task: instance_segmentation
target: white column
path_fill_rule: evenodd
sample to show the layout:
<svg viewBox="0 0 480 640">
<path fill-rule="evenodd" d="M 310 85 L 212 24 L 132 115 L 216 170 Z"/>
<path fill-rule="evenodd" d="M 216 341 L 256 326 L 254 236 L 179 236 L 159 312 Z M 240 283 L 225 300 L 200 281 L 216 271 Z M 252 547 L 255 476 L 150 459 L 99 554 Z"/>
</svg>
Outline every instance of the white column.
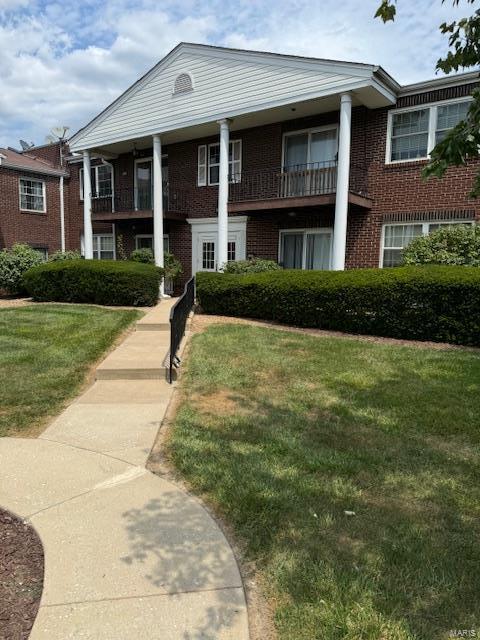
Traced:
<svg viewBox="0 0 480 640">
<path fill-rule="evenodd" d="M 162 171 L 162 159 L 161 140 L 159 135 L 154 135 L 153 138 L 153 237 L 153 241 L 156 266 L 164 268 L 163 223 L 163 194 Z M 164 297 L 164 280 L 162 279 L 160 286 L 160 297 Z"/>
<path fill-rule="evenodd" d="M 84 255 L 85 259 L 93 259 L 93 236 L 91 214 L 91 196 L 92 192 L 91 179 L 91 172 L 90 151 L 83 151 L 83 187 L 84 209 Z"/>
<path fill-rule="evenodd" d="M 229 171 L 229 119 L 224 119 L 219 121 L 220 127 L 220 153 L 219 176 L 218 199 L 218 226 L 217 261 L 217 269 L 221 270 L 228 260 L 228 211 Z"/>
<path fill-rule="evenodd" d="M 333 251 L 332 270 L 344 270 L 345 265 L 347 223 L 349 185 L 350 159 L 351 129 L 351 119 L 352 99 L 350 94 L 345 93 L 341 95 L 339 140 L 338 153 L 337 180 L 335 212 L 334 230 L 333 237 Z"/>
<path fill-rule="evenodd" d="M 61 243 L 61 251 L 65 252 L 66 247 L 65 234 L 65 220 L 64 197 L 64 177 L 60 175 L 59 182 L 59 187 L 60 209 L 60 221 Z"/>
</svg>

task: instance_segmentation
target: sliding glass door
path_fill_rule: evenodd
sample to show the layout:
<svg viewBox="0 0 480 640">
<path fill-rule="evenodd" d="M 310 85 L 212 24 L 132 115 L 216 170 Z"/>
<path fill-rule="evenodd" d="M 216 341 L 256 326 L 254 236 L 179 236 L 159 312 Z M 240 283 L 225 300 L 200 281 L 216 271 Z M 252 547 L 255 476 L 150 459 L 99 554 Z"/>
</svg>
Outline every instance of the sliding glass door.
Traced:
<svg viewBox="0 0 480 640">
<path fill-rule="evenodd" d="M 282 231 L 280 237 L 280 262 L 285 269 L 328 270 L 331 263 L 332 233 L 331 229 L 312 230 Z"/>
</svg>

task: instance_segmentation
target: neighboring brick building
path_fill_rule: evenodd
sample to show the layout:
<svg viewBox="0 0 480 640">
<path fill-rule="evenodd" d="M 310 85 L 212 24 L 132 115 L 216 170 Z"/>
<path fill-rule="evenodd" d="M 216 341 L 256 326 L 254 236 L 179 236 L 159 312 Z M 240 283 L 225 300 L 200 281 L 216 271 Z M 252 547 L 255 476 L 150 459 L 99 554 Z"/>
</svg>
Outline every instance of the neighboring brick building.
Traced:
<svg viewBox="0 0 480 640">
<path fill-rule="evenodd" d="M 254 255 L 276 260 L 288 268 L 350 268 L 398 265 L 403 247 L 416 235 L 430 232 L 440 224 L 471 224 L 480 217 L 480 205 L 468 197 L 479 160 L 473 159 L 468 166 L 449 170 L 442 180 L 421 181 L 421 170 L 437 140 L 464 117 L 473 91 L 479 84 L 479 73 L 469 73 L 402 87 L 379 67 L 182 44 L 71 139 L 65 181 L 65 247 L 80 247 L 85 209 L 93 222 L 93 257 L 112 257 L 117 249 L 128 256 L 135 247 L 154 246 L 154 233 L 182 261 L 185 278 L 197 270 L 215 270 L 222 261 Z M 2 245 L 20 239 L 14 218 L 20 216 L 17 191 L 10 198 L 8 219 L 12 229 Z M 91 196 L 82 201 L 83 172 L 91 163 Z M 154 158 L 162 167 L 162 182 L 154 183 Z M 59 233 L 53 222 L 48 230 L 58 243 Z M 222 155 L 229 134 L 229 158 Z M 47 159 L 58 163 L 52 148 Z M 163 209 L 163 230 L 158 216 Z M 228 201 L 221 195 L 228 190 Z"/>
</svg>

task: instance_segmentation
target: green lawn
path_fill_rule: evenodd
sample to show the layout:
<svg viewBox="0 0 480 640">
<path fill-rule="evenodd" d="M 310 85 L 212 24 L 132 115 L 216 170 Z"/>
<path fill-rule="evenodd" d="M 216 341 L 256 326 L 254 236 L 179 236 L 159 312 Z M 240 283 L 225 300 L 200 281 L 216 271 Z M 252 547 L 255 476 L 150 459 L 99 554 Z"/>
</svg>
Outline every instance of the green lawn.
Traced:
<svg viewBox="0 0 480 640">
<path fill-rule="evenodd" d="M 139 316 L 139 312 L 132 310 L 111 310 L 86 306 L 52 304 L 0 309 L 0 436 L 32 433 L 49 417 L 59 412 L 63 404 L 79 390 L 91 365 L 107 350 L 117 336 Z"/>
<path fill-rule="evenodd" d="M 217 325 L 194 337 L 182 383 L 183 399 L 170 436 L 169 451 L 173 461 L 196 491 L 206 497 L 232 525 L 246 546 L 248 559 L 257 561 L 262 585 L 275 608 L 275 623 L 281 640 L 399 640 L 448 638 L 454 629 L 480 629 L 480 485 L 479 464 L 480 418 L 480 352 L 456 349 L 440 350 L 379 344 L 352 339 L 321 338 L 275 330 L 236 325 Z"/>
</svg>

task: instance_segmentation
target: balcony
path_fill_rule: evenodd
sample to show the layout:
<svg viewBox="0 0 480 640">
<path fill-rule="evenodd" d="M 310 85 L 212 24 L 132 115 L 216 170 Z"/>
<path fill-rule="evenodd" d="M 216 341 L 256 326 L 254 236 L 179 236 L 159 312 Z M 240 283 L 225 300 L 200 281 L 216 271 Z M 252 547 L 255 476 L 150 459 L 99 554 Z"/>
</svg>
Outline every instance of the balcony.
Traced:
<svg viewBox="0 0 480 640">
<path fill-rule="evenodd" d="M 337 179 L 337 161 L 328 161 L 290 166 L 243 171 L 239 174 L 233 174 L 230 179 L 229 196 L 229 211 L 233 212 L 272 209 L 277 209 L 334 204 Z M 351 164 L 349 202 L 365 208 L 371 208 L 371 202 L 367 194 L 367 177 L 366 170 L 362 167 Z"/>
<path fill-rule="evenodd" d="M 128 219 L 153 218 L 153 195 L 151 191 L 131 188 L 116 188 L 113 194 L 92 194 L 92 220 L 101 221 L 110 221 Z M 172 189 L 167 182 L 163 182 L 163 203 L 164 217 L 172 219 L 184 219 L 188 211 L 187 193 L 183 191 Z"/>
</svg>

